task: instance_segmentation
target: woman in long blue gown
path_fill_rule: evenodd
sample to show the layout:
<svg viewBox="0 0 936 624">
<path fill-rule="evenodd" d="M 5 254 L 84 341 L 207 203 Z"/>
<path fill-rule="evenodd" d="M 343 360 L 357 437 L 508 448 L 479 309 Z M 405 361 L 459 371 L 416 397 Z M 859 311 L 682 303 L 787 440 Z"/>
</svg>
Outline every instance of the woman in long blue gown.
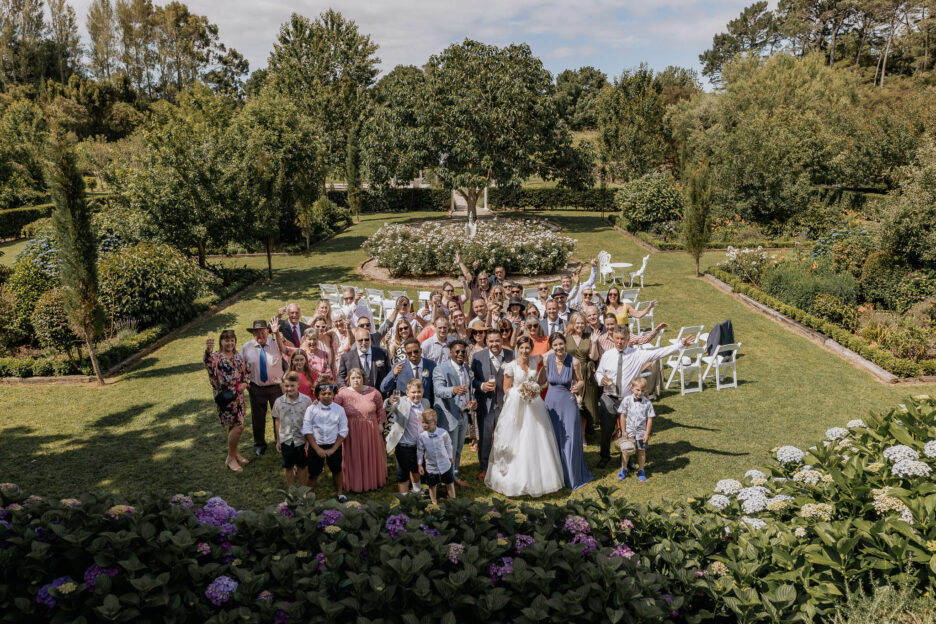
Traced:
<svg viewBox="0 0 936 624">
<path fill-rule="evenodd" d="M 557 439 L 565 484 L 572 490 L 582 487 L 593 479 L 585 463 L 580 414 L 574 393 L 580 389 L 583 382 L 573 367 L 573 357 L 567 353 L 565 337 L 561 334 L 555 333 L 549 338 L 549 345 L 552 350 L 540 372 L 540 383 L 547 382 L 548 386 L 545 402 Z M 558 367 L 557 362 L 563 363 Z"/>
</svg>

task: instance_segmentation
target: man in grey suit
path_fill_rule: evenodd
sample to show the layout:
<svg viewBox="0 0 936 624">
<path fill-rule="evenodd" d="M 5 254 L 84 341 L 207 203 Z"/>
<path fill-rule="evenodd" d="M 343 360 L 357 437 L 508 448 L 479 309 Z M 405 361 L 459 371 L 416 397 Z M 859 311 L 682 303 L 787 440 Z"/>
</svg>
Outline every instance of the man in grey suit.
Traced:
<svg viewBox="0 0 936 624">
<path fill-rule="evenodd" d="M 557 332 L 561 333 L 565 333 L 565 323 L 559 315 L 558 303 L 553 299 L 550 299 L 545 306 L 547 316 L 540 321 L 541 330 L 543 335 L 548 337 Z"/>
<path fill-rule="evenodd" d="M 493 440 L 493 433 L 504 401 L 503 382 L 503 366 L 513 360 L 513 351 L 504 350 L 501 334 L 497 332 L 488 332 L 487 337 L 487 348 L 475 354 L 472 360 L 471 367 L 473 374 L 472 382 L 478 404 L 477 413 L 480 434 L 479 449 L 480 481 L 484 481 Z"/>
<path fill-rule="evenodd" d="M 372 346 L 370 333 L 365 329 L 354 330 L 355 346 L 341 357 L 338 376 L 338 384 L 342 387 L 346 385 L 347 373 L 354 368 L 361 368 L 364 372 L 365 377 L 364 384 L 379 389 L 380 383 L 386 376 L 389 370 L 389 364 L 386 353 L 378 347 Z"/>
<path fill-rule="evenodd" d="M 465 363 L 468 345 L 463 340 L 456 340 L 450 344 L 450 360 L 436 367 L 433 373 L 434 406 L 438 416 L 438 425 L 448 431 L 453 445 L 455 482 L 460 487 L 467 487 L 467 482 L 458 478 L 461 454 L 468 428 L 469 412 L 477 407 L 471 381 L 471 371 Z"/>
</svg>

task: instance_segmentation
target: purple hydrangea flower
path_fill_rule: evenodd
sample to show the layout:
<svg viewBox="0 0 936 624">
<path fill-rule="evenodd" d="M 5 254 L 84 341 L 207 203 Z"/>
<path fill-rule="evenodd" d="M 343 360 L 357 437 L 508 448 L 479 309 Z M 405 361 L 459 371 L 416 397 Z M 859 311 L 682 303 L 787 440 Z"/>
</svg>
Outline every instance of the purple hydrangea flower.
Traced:
<svg viewBox="0 0 936 624">
<path fill-rule="evenodd" d="M 11 529 L 11 525 L 8 521 L 4 520 L 0 520 L 0 526 L 4 526 L 3 527 L 8 530 Z"/>
<path fill-rule="evenodd" d="M 408 516 L 404 514 L 391 515 L 386 521 L 385 527 L 390 537 L 395 539 L 401 534 L 406 532 L 406 524 L 409 520 Z"/>
<path fill-rule="evenodd" d="M 590 533 L 590 527 L 587 520 L 581 516 L 571 515 L 573 516 L 568 516 L 564 524 L 565 529 L 574 535 L 585 534 Z"/>
<path fill-rule="evenodd" d="M 213 497 L 207 501 L 202 508 L 196 509 L 195 515 L 198 520 L 199 524 L 207 524 L 213 526 L 220 527 L 220 534 L 224 536 L 236 533 L 237 529 L 232 520 L 242 513 L 229 506 L 224 500 L 219 497 Z"/>
<path fill-rule="evenodd" d="M 36 598 L 37 603 L 42 604 L 50 608 L 54 608 L 57 604 L 57 600 L 50 594 L 49 590 L 52 588 L 57 588 L 67 583 L 74 583 L 73 579 L 69 576 L 63 576 L 55 579 L 50 583 L 43 586 L 39 591 Z"/>
<path fill-rule="evenodd" d="M 618 544 L 614 549 L 609 555 L 609 558 L 618 557 L 631 558 L 635 553 L 628 545 L 624 544 Z"/>
<path fill-rule="evenodd" d="M 290 617 L 288 613 L 281 609 L 278 609 L 274 616 L 274 624 L 288 624 Z"/>
<path fill-rule="evenodd" d="M 195 546 L 196 552 L 200 555 L 209 555 L 211 552 L 211 548 L 209 544 L 205 542 L 200 542 Z"/>
<path fill-rule="evenodd" d="M 633 530 L 635 526 L 631 520 L 627 519 L 621 519 L 618 525 L 620 530 L 623 531 Z"/>
<path fill-rule="evenodd" d="M 341 512 L 337 510 L 328 509 L 323 511 L 322 516 L 318 523 L 318 528 L 323 529 L 329 526 L 337 525 L 343 516 Z"/>
<path fill-rule="evenodd" d="M 515 538 L 516 550 L 519 555 L 523 549 L 534 544 L 536 540 L 532 536 L 521 534 L 517 534 Z"/>
<path fill-rule="evenodd" d="M 695 578 L 701 578 L 705 576 L 706 572 L 704 569 L 697 569 L 695 572 Z"/>
<path fill-rule="evenodd" d="M 488 573 L 492 581 L 496 583 L 500 581 L 505 575 L 513 572 L 513 565 L 512 567 L 513 557 L 504 557 L 499 560 L 501 564 L 492 564 L 489 568 Z"/>
<path fill-rule="evenodd" d="M 431 528 L 424 524 L 420 524 L 420 528 L 424 533 L 434 537 L 439 537 L 442 535 L 438 530 Z"/>
<path fill-rule="evenodd" d="M 283 516 L 287 518 L 294 518 L 294 513 L 289 507 L 288 502 L 284 501 L 277 505 L 277 514 Z"/>
<path fill-rule="evenodd" d="M 327 564 L 326 557 L 324 553 L 320 552 L 315 557 L 318 565 L 317 568 L 319 570 L 323 570 L 327 568 Z"/>
<path fill-rule="evenodd" d="M 273 593 L 267 590 L 263 590 L 258 594 L 257 599 L 263 601 L 272 600 L 274 597 Z"/>
<path fill-rule="evenodd" d="M 193 507 L 193 499 L 189 496 L 180 494 L 176 494 L 170 498 L 170 504 L 174 506 L 180 506 L 187 509 Z"/>
<path fill-rule="evenodd" d="M 50 543 L 56 538 L 55 534 L 40 526 L 36 526 L 32 528 L 36 535 L 37 541 L 44 543 Z"/>
<path fill-rule="evenodd" d="M 598 541 L 593 537 L 584 533 L 580 533 L 575 535 L 575 536 L 571 542 L 573 544 L 584 544 L 583 556 L 588 556 L 592 552 L 598 548 Z"/>
<path fill-rule="evenodd" d="M 219 606 L 230 600 L 238 586 L 238 582 L 227 576 L 222 575 L 216 578 L 208 587 L 205 592 L 205 596 L 216 606 Z"/>
<path fill-rule="evenodd" d="M 454 564 L 458 564 L 460 556 L 464 553 L 465 548 L 463 544 L 457 543 L 450 543 L 448 551 L 448 559 Z"/>
<path fill-rule="evenodd" d="M 98 576 L 103 575 L 109 577 L 113 577 L 117 575 L 119 571 L 117 568 L 106 568 L 93 563 L 92 565 L 87 568 L 83 576 L 84 581 L 89 591 L 93 593 L 96 581 Z"/>
</svg>

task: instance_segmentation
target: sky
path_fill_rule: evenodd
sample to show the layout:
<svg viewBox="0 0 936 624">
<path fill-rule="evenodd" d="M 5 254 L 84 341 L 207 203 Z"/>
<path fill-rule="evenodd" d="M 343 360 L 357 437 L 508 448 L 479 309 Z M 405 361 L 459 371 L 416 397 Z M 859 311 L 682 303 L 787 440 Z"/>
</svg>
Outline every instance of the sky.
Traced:
<svg viewBox="0 0 936 624">
<path fill-rule="evenodd" d="M 357 23 L 378 44 L 381 72 L 387 72 L 400 64 L 420 65 L 450 44 L 468 37 L 494 45 L 525 42 L 553 74 L 587 65 L 595 66 L 612 78 L 644 61 L 657 71 L 671 64 L 701 70 L 697 56 L 710 46 L 714 34 L 724 31 L 726 23 L 737 15 L 751 0 L 333 0 L 327 1 L 307 0 L 187 0 L 191 11 L 206 16 L 219 27 L 221 41 L 237 50 L 249 60 L 251 71 L 265 66 L 279 27 L 294 11 L 312 18 L 331 7 Z M 69 0 L 77 11 L 82 32 L 86 40 L 85 20 L 91 0 Z"/>
</svg>

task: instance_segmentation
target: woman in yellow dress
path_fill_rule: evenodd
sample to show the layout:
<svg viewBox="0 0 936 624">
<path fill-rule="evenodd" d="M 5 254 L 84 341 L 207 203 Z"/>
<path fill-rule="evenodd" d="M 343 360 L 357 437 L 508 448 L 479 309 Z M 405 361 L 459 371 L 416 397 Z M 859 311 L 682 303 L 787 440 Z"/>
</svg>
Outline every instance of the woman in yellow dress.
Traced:
<svg viewBox="0 0 936 624">
<path fill-rule="evenodd" d="M 608 292 L 606 298 L 606 312 L 614 313 L 617 321 L 617 324 L 621 326 L 627 326 L 629 317 L 634 318 L 642 318 L 656 306 L 657 300 L 652 300 L 646 308 L 638 312 L 630 303 L 621 301 L 619 288 L 613 287 Z"/>
</svg>

